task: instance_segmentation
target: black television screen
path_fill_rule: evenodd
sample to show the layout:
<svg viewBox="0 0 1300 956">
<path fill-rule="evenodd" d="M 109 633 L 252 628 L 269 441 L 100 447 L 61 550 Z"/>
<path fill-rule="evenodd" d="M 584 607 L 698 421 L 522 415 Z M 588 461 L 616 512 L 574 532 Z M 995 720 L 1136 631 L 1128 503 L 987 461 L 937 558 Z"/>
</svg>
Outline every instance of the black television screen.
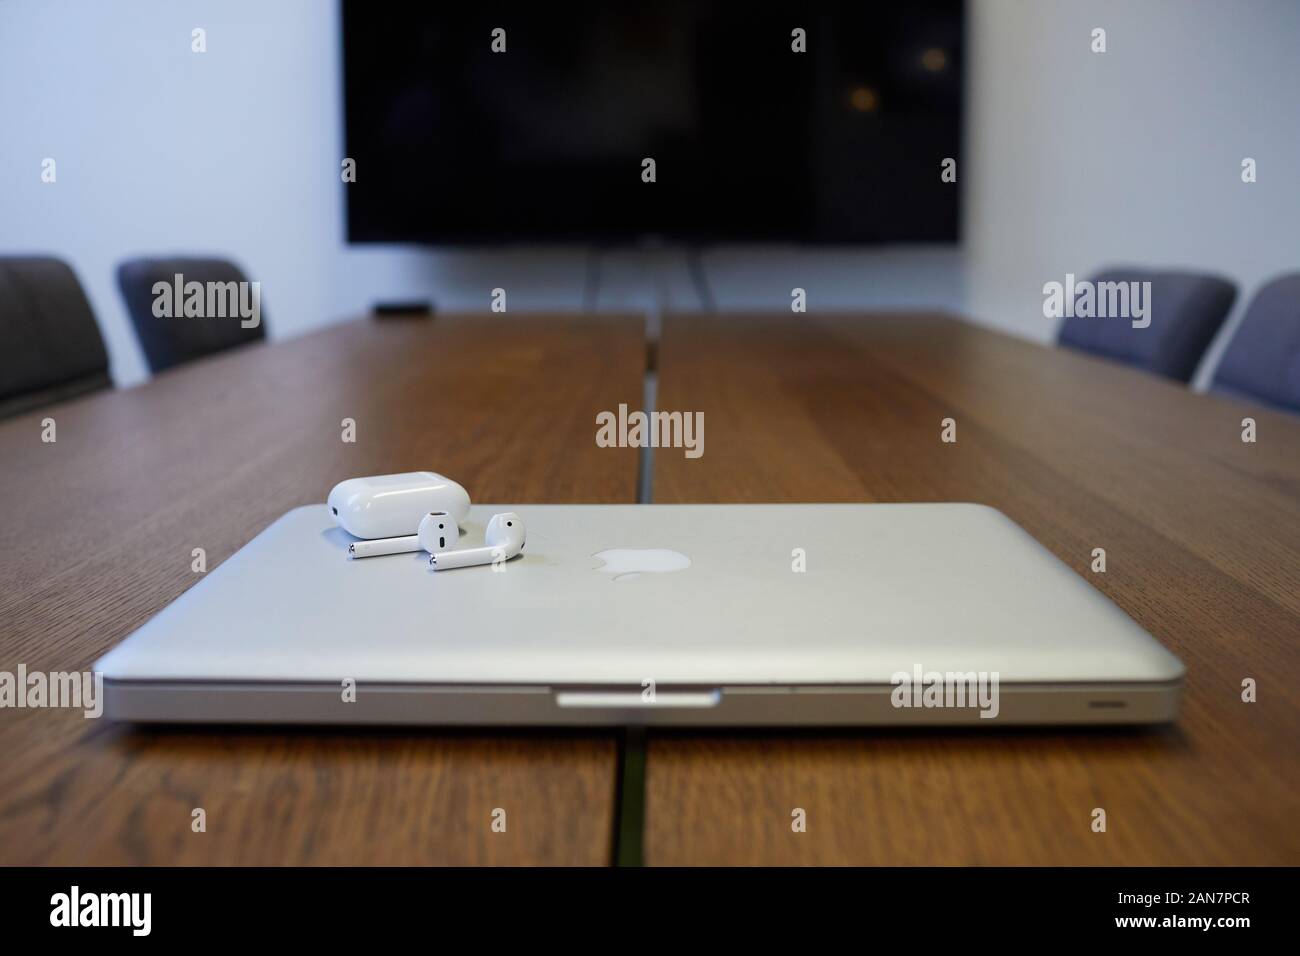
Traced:
<svg viewBox="0 0 1300 956">
<path fill-rule="evenodd" d="M 348 235 L 352 242 L 481 243 L 508 241 L 615 241 L 654 237 L 691 242 L 757 240 L 860 243 L 957 239 L 959 187 L 940 176 L 944 159 L 959 159 L 963 25 L 962 0 L 884 4 L 857 2 L 776 6 L 715 2 L 395 5 L 343 0 L 346 156 L 356 161 L 356 181 L 346 184 Z"/>
</svg>

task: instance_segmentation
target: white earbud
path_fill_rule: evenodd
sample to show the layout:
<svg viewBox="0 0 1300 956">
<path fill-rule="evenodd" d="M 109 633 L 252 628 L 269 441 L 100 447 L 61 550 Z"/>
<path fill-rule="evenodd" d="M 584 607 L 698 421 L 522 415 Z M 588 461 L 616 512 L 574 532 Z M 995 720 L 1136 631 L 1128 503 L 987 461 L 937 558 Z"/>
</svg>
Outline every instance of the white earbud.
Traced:
<svg viewBox="0 0 1300 956">
<path fill-rule="evenodd" d="M 432 553 L 454 548 L 459 538 L 458 524 L 447 511 L 435 511 L 426 514 L 419 522 L 417 534 L 353 542 L 349 547 L 349 556 L 359 558 L 414 552 L 423 550 Z"/>
<path fill-rule="evenodd" d="M 435 570 L 442 570 L 494 563 L 509 560 L 520 554 L 525 544 L 526 530 L 524 523 L 516 513 L 508 512 L 493 516 L 487 526 L 485 534 L 486 547 L 442 551 L 431 554 L 429 565 Z"/>
<path fill-rule="evenodd" d="M 433 554 L 454 548 L 459 538 L 459 531 L 457 523 L 447 511 L 435 511 L 423 516 L 418 528 L 417 538 L 420 548 Z"/>
</svg>

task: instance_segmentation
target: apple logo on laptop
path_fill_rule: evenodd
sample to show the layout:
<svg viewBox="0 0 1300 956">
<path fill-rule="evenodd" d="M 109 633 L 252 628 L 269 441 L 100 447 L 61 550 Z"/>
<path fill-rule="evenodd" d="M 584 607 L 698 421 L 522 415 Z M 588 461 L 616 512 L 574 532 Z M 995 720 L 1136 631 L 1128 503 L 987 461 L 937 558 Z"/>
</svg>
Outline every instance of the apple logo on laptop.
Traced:
<svg viewBox="0 0 1300 956">
<path fill-rule="evenodd" d="M 634 577 L 644 573 L 669 573 L 683 570 L 691 566 L 690 557 L 674 550 L 653 548 L 645 549 L 616 548 L 604 550 L 592 556 L 604 562 L 597 570 L 613 575 L 614 580 Z"/>
</svg>

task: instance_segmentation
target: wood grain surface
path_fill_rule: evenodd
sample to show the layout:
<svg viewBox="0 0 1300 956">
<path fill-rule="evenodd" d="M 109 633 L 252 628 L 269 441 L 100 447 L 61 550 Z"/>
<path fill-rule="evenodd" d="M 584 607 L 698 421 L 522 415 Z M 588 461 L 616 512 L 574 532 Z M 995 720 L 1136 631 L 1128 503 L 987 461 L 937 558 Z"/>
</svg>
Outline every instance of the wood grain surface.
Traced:
<svg viewBox="0 0 1300 956">
<path fill-rule="evenodd" d="M 195 582 L 191 549 L 205 548 L 210 571 L 287 509 L 322 500 L 333 483 L 350 476 L 435 468 L 462 480 L 479 501 L 628 502 L 636 500 L 637 452 L 594 446 L 596 412 L 641 401 L 644 327 L 639 317 L 439 315 L 435 320 L 355 321 L 288 342 L 248 347 L 163 374 L 142 387 L 89 398 L 0 422 L 0 670 L 81 670 Z M 133 730 L 59 710 L 0 709 L 0 863 L 116 864 L 407 863 L 605 864 L 611 852 L 617 745 L 612 734 L 454 733 L 435 731 Z M 56 419 L 57 442 L 41 442 L 41 418 Z M 193 809 L 206 810 L 207 832 L 191 832 Z M 341 441 L 343 418 L 356 421 L 356 443 Z M 506 809 L 506 833 L 490 830 L 495 808 Z"/>
<path fill-rule="evenodd" d="M 934 315 L 806 316 L 669 316 L 661 345 L 658 409 L 705 412 L 707 445 L 699 460 L 659 452 L 654 469 L 656 502 L 977 501 L 1001 508 L 1182 658 L 1189 670 L 1178 723 L 1156 729 L 654 734 L 648 748 L 646 858 L 650 864 L 1300 864 L 1300 420 L 1223 400 L 1112 363 L 1037 345 Z M 1240 440 L 1245 416 L 1257 420 L 1258 442 Z M 1108 553 L 1105 574 L 1090 572 L 1092 549 Z M 1242 702 L 1242 680 L 1258 681 L 1258 702 Z M 940 441 L 942 419 L 956 421 L 957 443 Z M 806 811 L 807 833 L 791 832 L 793 809 Z M 1106 810 L 1107 831 L 1092 831 L 1094 808 Z"/>
</svg>

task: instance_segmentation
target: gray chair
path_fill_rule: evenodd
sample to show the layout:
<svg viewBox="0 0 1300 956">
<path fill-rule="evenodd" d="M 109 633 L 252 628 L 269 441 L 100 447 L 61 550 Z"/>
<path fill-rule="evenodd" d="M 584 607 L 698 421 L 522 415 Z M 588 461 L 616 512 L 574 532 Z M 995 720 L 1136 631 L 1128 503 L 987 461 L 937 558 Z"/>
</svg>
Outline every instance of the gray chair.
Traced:
<svg viewBox="0 0 1300 956">
<path fill-rule="evenodd" d="M 1114 282 L 1150 282 L 1150 325 L 1145 328 L 1134 328 L 1130 319 L 1122 318 L 1072 317 L 1065 320 L 1058 334 L 1058 344 L 1111 359 L 1183 382 L 1190 381 L 1199 363 L 1230 310 L 1236 293 L 1234 284 L 1224 279 L 1205 274 L 1147 270 L 1125 267 L 1106 270 L 1091 278 L 1094 284 Z"/>
<path fill-rule="evenodd" d="M 1214 374 L 1211 386 L 1212 391 L 1295 412 L 1300 411 L 1300 273 L 1290 273 L 1272 280 L 1258 290 L 1230 341 Z"/>
<path fill-rule="evenodd" d="M 50 257 L 0 257 L 0 372 L 0 419 L 99 389 L 111 387 L 106 350 L 92 310 L 77 277 L 67 263 Z"/>
<path fill-rule="evenodd" d="M 245 329 L 238 315 L 182 316 L 179 303 L 174 303 L 175 313 L 161 317 L 154 314 L 155 294 L 153 290 L 158 281 L 174 288 L 176 275 L 183 276 L 183 282 L 217 283 L 224 287 L 229 283 L 245 283 L 247 279 L 241 269 L 227 260 L 208 258 L 141 258 L 124 262 L 118 267 L 117 278 L 131 319 L 151 371 L 155 373 L 230 348 L 265 339 L 265 325 L 259 309 L 259 324 Z"/>
</svg>

